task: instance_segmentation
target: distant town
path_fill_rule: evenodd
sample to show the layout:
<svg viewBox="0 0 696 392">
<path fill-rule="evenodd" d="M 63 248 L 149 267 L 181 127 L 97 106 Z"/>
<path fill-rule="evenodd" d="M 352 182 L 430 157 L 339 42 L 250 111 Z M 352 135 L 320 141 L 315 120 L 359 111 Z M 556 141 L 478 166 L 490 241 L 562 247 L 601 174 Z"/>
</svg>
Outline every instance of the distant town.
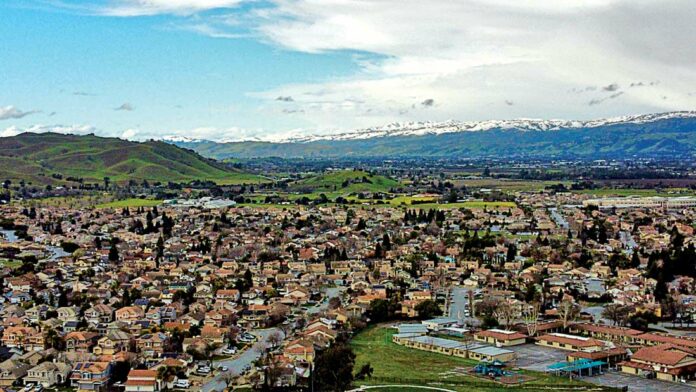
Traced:
<svg viewBox="0 0 696 392">
<path fill-rule="evenodd" d="M 690 390 L 696 383 L 696 247 L 694 232 L 696 199 L 688 170 L 676 168 L 672 179 L 612 180 L 573 179 L 579 163 L 557 181 L 521 177 L 557 172 L 544 165 L 489 164 L 465 169 L 442 162 L 435 168 L 363 168 L 310 169 L 256 184 L 220 186 L 213 183 L 169 184 L 106 181 L 92 186 L 36 186 L 26 182 L 4 181 L 0 239 L 2 345 L 0 349 L 0 384 L 6 390 L 42 391 L 284 390 L 343 391 L 382 385 L 436 386 L 452 391 L 512 389 L 615 390 Z M 626 169 L 620 164 L 586 164 L 586 170 Z"/>
</svg>

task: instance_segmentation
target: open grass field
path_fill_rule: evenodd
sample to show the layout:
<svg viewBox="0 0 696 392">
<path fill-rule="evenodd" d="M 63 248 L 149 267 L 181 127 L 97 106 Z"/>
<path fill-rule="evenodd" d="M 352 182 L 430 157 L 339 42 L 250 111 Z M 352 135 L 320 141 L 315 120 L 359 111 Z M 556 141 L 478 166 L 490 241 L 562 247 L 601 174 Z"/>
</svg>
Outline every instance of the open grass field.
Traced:
<svg viewBox="0 0 696 392">
<path fill-rule="evenodd" d="M 122 200 L 117 200 L 109 202 L 98 204 L 95 207 L 99 209 L 112 208 L 124 208 L 151 207 L 159 205 L 162 203 L 162 200 L 133 198 L 129 198 Z"/>
<path fill-rule="evenodd" d="M 467 179 L 455 180 L 450 181 L 457 186 L 463 185 L 472 189 L 481 189 L 481 188 L 513 192 L 516 191 L 536 191 L 543 190 L 545 187 L 562 183 L 568 186 L 572 185 L 570 181 L 544 181 L 524 180 L 508 179 L 484 178 L 482 179 Z"/>
<path fill-rule="evenodd" d="M 351 341 L 351 346 L 356 355 L 356 370 L 369 361 L 374 370 L 373 377 L 362 381 L 356 381 L 356 385 L 390 385 L 397 384 L 439 387 L 462 392 L 520 391 L 541 390 L 551 386 L 558 390 L 613 390 L 609 388 L 604 388 L 591 384 L 548 375 L 543 373 L 523 371 L 520 372 L 535 378 L 519 387 L 505 387 L 495 382 L 468 375 L 452 373 L 457 368 L 468 368 L 476 365 L 476 361 L 408 348 L 395 344 L 390 340 L 396 330 L 383 326 L 372 326 L 358 333 Z M 380 391 L 404 391 L 404 387 L 390 389 L 376 389 Z M 403 380 L 403 382 L 394 382 L 394 380 Z"/>
<path fill-rule="evenodd" d="M 512 202 L 496 202 L 474 201 L 463 201 L 465 202 L 445 203 L 425 203 L 412 205 L 412 207 L 420 209 L 452 209 L 457 208 L 480 209 L 507 209 L 516 207 L 516 203 Z"/>
</svg>

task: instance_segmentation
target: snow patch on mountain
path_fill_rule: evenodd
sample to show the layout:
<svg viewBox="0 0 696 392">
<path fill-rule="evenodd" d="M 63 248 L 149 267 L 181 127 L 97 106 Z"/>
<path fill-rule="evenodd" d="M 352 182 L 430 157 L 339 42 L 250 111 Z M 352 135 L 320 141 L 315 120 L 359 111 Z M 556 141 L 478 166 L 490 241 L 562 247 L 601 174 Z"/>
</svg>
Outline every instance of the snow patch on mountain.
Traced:
<svg viewBox="0 0 696 392">
<path fill-rule="evenodd" d="M 610 125 L 623 124 L 641 124 L 671 119 L 688 118 L 696 118 L 696 111 L 684 111 L 664 113 L 626 116 L 586 121 L 553 119 L 549 120 L 537 119 L 526 119 L 475 121 L 463 122 L 451 120 L 442 122 L 421 122 L 391 123 L 384 126 L 328 135 L 315 135 L 285 139 L 284 142 L 305 143 L 320 141 L 357 140 L 381 137 L 400 136 L 413 136 L 434 135 L 458 132 L 477 132 L 497 129 L 506 130 L 531 131 L 555 131 L 564 129 L 593 128 Z"/>
</svg>

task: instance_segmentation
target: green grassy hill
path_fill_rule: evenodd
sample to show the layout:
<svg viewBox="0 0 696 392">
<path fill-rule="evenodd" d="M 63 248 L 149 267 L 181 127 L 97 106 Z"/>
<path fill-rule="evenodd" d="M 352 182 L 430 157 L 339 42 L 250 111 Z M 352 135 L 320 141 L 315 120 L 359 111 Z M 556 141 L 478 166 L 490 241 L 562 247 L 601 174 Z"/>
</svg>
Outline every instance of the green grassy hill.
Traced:
<svg viewBox="0 0 696 392">
<path fill-rule="evenodd" d="M 300 180 L 290 185 L 290 189 L 295 191 L 310 192 L 323 192 L 328 193 L 335 192 L 339 192 L 343 194 L 365 192 L 389 192 L 390 188 L 400 187 L 400 182 L 380 175 L 373 175 L 365 171 L 355 170 L 343 170 L 341 171 L 330 172 Z"/>
<path fill-rule="evenodd" d="M 102 182 L 105 177 L 109 177 L 112 182 L 125 182 L 132 179 L 138 181 L 147 180 L 153 182 L 186 182 L 194 180 L 210 180 L 222 184 L 245 183 L 256 183 L 262 180 L 257 176 L 231 169 L 213 160 L 204 158 L 192 151 L 183 149 L 163 142 L 151 141 L 140 143 L 113 138 L 104 138 L 91 135 L 80 136 L 51 133 L 25 133 L 12 137 L 0 138 L 0 180 L 25 181 L 35 184 L 54 184 L 67 183 L 67 177 L 81 178 L 86 182 Z"/>
</svg>

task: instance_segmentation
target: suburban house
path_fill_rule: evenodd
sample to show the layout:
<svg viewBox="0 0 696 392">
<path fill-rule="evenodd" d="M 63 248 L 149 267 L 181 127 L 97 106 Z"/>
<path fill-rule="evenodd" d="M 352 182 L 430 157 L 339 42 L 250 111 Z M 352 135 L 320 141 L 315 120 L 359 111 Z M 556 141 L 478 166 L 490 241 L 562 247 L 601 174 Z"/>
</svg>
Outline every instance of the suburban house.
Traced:
<svg viewBox="0 0 696 392">
<path fill-rule="evenodd" d="M 26 376 L 27 372 L 32 366 L 16 359 L 8 359 L 0 363 L 0 386 L 7 387 L 12 386 L 14 382 L 21 379 Z"/>
<path fill-rule="evenodd" d="M 57 362 L 51 362 L 47 361 L 39 364 L 36 366 L 28 370 L 27 376 L 25 378 L 25 383 L 41 384 L 45 387 L 51 387 L 55 385 L 61 385 L 67 382 L 69 376 L 71 371 L 71 367 L 65 363 Z"/>
<path fill-rule="evenodd" d="M 74 365 L 70 376 L 71 386 L 76 387 L 78 392 L 94 391 L 99 392 L 107 391 L 112 368 L 110 362 L 79 362 Z"/>
</svg>

